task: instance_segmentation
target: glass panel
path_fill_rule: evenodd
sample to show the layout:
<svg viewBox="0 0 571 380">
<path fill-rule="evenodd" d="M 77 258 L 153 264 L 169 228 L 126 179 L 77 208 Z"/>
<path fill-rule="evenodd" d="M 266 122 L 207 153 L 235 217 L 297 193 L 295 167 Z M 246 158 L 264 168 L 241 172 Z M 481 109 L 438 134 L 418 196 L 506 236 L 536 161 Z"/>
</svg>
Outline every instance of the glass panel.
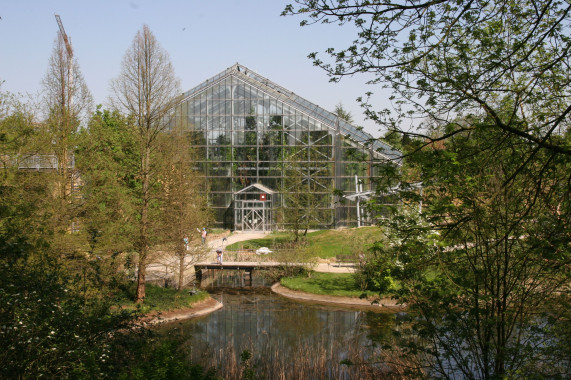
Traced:
<svg viewBox="0 0 571 380">
<path fill-rule="evenodd" d="M 197 146 L 201 146 L 206 145 L 206 141 L 205 132 L 199 131 L 189 131 L 188 133 L 189 139 L 193 145 Z M 200 157 L 202 156 L 197 156 Z"/>
<path fill-rule="evenodd" d="M 219 176 L 230 177 L 232 174 L 232 166 L 230 162 L 225 162 L 221 161 L 213 162 L 209 163 L 209 174 L 213 176 Z M 231 147 L 215 147 L 210 149 L 219 151 L 224 152 Z"/>
<path fill-rule="evenodd" d="M 231 134 L 230 134 L 224 130 L 220 130 L 219 136 L 214 144 L 217 145 L 230 146 L 231 144 Z"/>
<path fill-rule="evenodd" d="M 211 187 L 211 189 L 219 191 L 231 191 L 231 178 L 227 177 L 210 177 L 209 179 L 209 183 Z"/>
<path fill-rule="evenodd" d="M 221 112 L 221 108 L 223 104 L 218 100 L 209 100 L 208 103 L 208 109 L 209 115 L 219 115 Z"/>
<path fill-rule="evenodd" d="M 230 99 L 231 97 L 231 80 L 230 78 L 226 78 L 224 84 L 224 98 L 226 99 Z"/>
<path fill-rule="evenodd" d="M 368 155 L 366 151 L 361 150 L 357 148 L 350 147 L 348 148 L 343 148 L 342 151 L 342 160 L 347 161 L 362 161 L 367 159 Z"/>
<path fill-rule="evenodd" d="M 282 185 L 282 179 L 279 177 L 275 177 L 277 178 L 264 178 L 262 179 L 262 183 L 266 186 L 274 190 L 276 190 L 281 189 Z"/>
<path fill-rule="evenodd" d="M 327 160 L 331 158 L 332 158 L 332 147 L 330 146 L 326 146 L 312 145 L 311 149 L 310 150 L 310 159 L 313 160 Z"/>
<path fill-rule="evenodd" d="M 206 94 L 203 92 L 200 96 L 200 102 L 199 109 L 200 111 L 197 110 L 196 114 L 201 114 L 205 115 L 206 113 Z"/>
<path fill-rule="evenodd" d="M 209 199 L 211 203 L 212 206 L 217 207 L 226 207 L 230 206 L 232 194 L 230 193 L 215 193 L 211 192 L 209 195 Z"/>
<path fill-rule="evenodd" d="M 208 143 L 209 145 L 216 144 L 217 141 L 220 134 L 219 130 L 217 129 L 215 130 L 210 130 L 208 133 Z"/>
<path fill-rule="evenodd" d="M 259 155 L 261 161 L 281 161 L 283 152 L 283 148 L 281 147 L 262 147 L 264 148 L 260 148 Z"/>
<path fill-rule="evenodd" d="M 270 118 L 269 125 L 271 129 L 282 129 L 283 123 L 283 116 L 281 115 L 271 115 Z"/>
<path fill-rule="evenodd" d="M 314 119 L 308 119 L 308 126 L 307 128 L 311 131 L 315 131 L 317 128 L 316 124 Z"/>
<path fill-rule="evenodd" d="M 239 115 L 244 114 L 246 113 L 245 104 L 246 103 L 242 100 L 234 100 L 234 107 L 233 111 L 235 115 Z"/>
<path fill-rule="evenodd" d="M 257 159 L 257 151 L 256 147 L 235 147 L 234 150 L 234 159 L 237 161 L 246 161 L 253 162 L 254 166 Z"/>
<path fill-rule="evenodd" d="M 237 176 L 233 178 L 232 187 L 233 185 L 233 191 L 239 191 L 248 186 L 256 182 L 256 178 L 254 177 L 247 177 Z"/>
<path fill-rule="evenodd" d="M 244 86 L 242 82 L 238 80 L 235 80 L 233 90 L 233 98 L 236 99 L 243 99 L 244 97 Z"/>
<path fill-rule="evenodd" d="M 277 105 L 277 101 L 275 99 L 271 99 L 270 104 L 269 113 L 273 115 L 274 115 L 279 113 Z"/>
</svg>

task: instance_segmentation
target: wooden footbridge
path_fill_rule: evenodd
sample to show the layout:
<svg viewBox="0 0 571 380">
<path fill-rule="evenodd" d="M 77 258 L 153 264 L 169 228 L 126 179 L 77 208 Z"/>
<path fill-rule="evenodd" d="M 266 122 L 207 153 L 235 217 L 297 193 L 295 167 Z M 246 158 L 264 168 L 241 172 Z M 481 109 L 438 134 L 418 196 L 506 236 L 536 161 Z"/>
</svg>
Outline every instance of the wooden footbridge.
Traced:
<svg viewBox="0 0 571 380">
<path fill-rule="evenodd" d="M 295 264 L 287 264 L 276 262 L 225 262 L 221 264 L 217 263 L 198 263 L 194 265 L 197 280 L 200 284 L 204 273 L 209 270 L 240 270 L 244 271 L 249 274 L 251 281 L 252 275 L 253 270 L 265 270 L 283 266 L 285 265 L 292 266 L 303 266 L 303 263 Z"/>
</svg>

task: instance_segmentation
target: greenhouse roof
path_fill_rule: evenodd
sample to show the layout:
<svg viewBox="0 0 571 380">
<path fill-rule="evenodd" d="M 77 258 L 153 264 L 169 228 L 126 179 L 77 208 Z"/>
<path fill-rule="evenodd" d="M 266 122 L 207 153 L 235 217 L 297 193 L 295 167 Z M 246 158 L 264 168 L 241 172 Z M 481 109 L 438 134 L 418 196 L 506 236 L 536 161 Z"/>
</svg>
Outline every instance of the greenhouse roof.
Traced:
<svg viewBox="0 0 571 380">
<path fill-rule="evenodd" d="M 195 96 L 228 77 L 233 76 L 242 80 L 256 87 L 260 90 L 265 92 L 269 95 L 293 107 L 330 127 L 339 125 L 339 132 L 347 138 L 354 141 L 359 144 L 372 147 L 373 151 L 385 158 L 393 161 L 400 165 L 401 152 L 387 144 L 375 138 L 358 127 L 354 126 L 336 115 L 305 99 L 265 78 L 244 66 L 237 63 L 207 80 L 183 94 L 182 99 L 183 101 L 187 98 Z"/>
</svg>

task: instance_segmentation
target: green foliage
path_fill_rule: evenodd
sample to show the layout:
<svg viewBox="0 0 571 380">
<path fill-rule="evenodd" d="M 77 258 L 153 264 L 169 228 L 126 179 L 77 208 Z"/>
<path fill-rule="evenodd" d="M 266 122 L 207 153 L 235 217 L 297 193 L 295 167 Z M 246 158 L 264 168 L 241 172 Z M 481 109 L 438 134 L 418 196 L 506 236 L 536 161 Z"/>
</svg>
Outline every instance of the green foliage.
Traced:
<svg viewBox="0 0 571 380">
<path fill-rule="evenodd" d="M 158 338 L 153 335 L 145 334 L 143 335 L 126 337 L 125 341 L 122 345 L 127 355 L 120 357 L 116 357 L 116 363 L 117 373 L 114 377 L 118 379 L 138 379 L 142 380 L 149 379 L 177 379 L 200 380 L 216 380 L 220 378 L 215 375 L 215 369 L 211 368 L 207 370 L 198 364 L 189 363 L 187 356 L 188 354 L 183 347 L 182 343 L 175 339 L 162 337 Z"/>
<path fill-rule="evenodd" d="M 161 250 L 178 262 L 176 270 L 178 273 L 177 286 L 179 290 L 183 288 L 186 268 L 194 263 L 204 259 L 209 251 L 201 244 L 200 235 L 194 232 L 209 224 L 212 217 L 212 213 L 208 206 L 207 197 L 204 189 L 206 185 L 202 174 L 195 170 L 195 164 L 192 145 L 188 135 L 181 131 L 171 131 L 171 133 L 161 135 L 158 139 L 158 150 L 162 152 L 162 157 L 157 158 L 157 185 L 159 189 L 156 199 L 160 206 L 158 213 L 154 218 L 156 222 L 156 227 L 154 231 L 156 238 L 161 244 Z M 186 237 L 187 243 L 183 243 Z"/>
<path fill-rule="evenodd" d="M 333 189 L 328 184 L 320 183 L 319 177 L 326 176 L 331 169 L 327 166 L 315 170 L 316 162 L 324 156 L 319 150 L 319 146 L 305 145 L 290 148 L 290 153 L 286 155 L 283 162 L 284 180 L 283 206 L 280 212 L 280 218 L 284 228 L 292 233 L 295 242 L 305 237 L 310 229 L 331 222 L 330 211 L 329 197 L 323 195 L 333 193 Z M 311 135 L 307 134 L 300 139 L 306 143 L 310 143 Z M 318 171 L 320 176 L 314 176 Z"/>
<path fill-rule="evenodd" d="M 571 146 L 568 112 L 569 66 L 571 40 L 568 35 L 569 3 L 530 0 L 513 2 L 415 2 L 379 4 L 360 0 L 319 1 L 301 0 L 285 8 L 284 14 L 304 14 L 307 18 L 301 24 L 324 23 L 354 24 L 357 35 L 346 49 L 327 49 L 333 63 L 326 63 L 312 53 L 314 64 L 325 69 L 334 81 L 357 72 L 374 74 L 370 84 L 382 84 L 391 89 L 393 109 L 374 110 L 368 93 L 361 101 L 367 116 L 389 130 L 387 138 L 394 140 L 393 131 L 414 138 L 402 143 L 408 159 L 397 181 L 404 190 L 398 194 L 401 207 L 387 210 L 398 213 L 383 219 L 389 240 L 379 246 L 372 263 L 379 266 L 369 274 L 370 280 L 385 288 L 388 274 L 402 283 L 399 295 L 420 317 L 412 322 L 411 338 L 401 348 L 433 377 L 500 378 L 516 376 L 535 378 L 568 378 L 569 348 L 554 332 L 569 322 L 569 272 L 570 168 Z M 423 194 L 406 189 L 406 182 L 423 182 Z M 422 199 L 422 214 L 413 208 Z"/>
<path fill-rule="evenodd" d="M 54 194 L 56 183 L 51 173 L 18 171 L 12 160 L 0 170 L 0 345 L 4 348 L 0 353 L 0 378 L 117 378 L 126 357 L 134 359 L 128 364 L 135 368 L 144 368 L 143 363 L 135 364 L 142 356 L 140 352 L 132 357 L 129 348 L 136 335 L 132 323 L 140 314 L 116 306 L 117 290 L 124 286 L 124 272 L 120 267 L 123 256 L 118 251 L 132 249 L 132 231 L 134 208 L 133 195 L 140 187 L 132 169 L 137 163 L 136 152 L 138 146 L 130 130 L 128 121 L 117 113 L 99 111 L 92 120 L 90 132 L 85 130 L 77 148 L 76 157 L 86 183 L 84 196 L 61 202 Z M 14 149 L 24 152 L 20 159 L 37 152 L 44 136 L 36 125 L 30 127 L 33 117 L 11 108 L 0 116 L 0 156 Z M 179 373 L 182 367 L 186 378 L 214 378 L 213 374 L 197 366 L 188 365 L 180 354 L 172 355 L 172 347 L 158 347 L 154 357 L 161 367 L 138 371 L 142 379 Z M 193 298 L 172 296 L 169 305 L 186 304 L 205 294 Z M 83 222 L 77 230 L 70 230 L 70 219 L 83 216 Z M 154 302 L 160 307 L 167 307 L 167 303 Z"/>
<path fill-rule="evenodd" d="M 353 123 L 353 118 L 352 114 L 343 107 L 342 103 L 338 103 L 335 107 L 334 114 L 335 114 L 341 119 L 346 121 L 350 123 Z"/>
<path fill-rule="evenodd" d="M 241 363 L 240 363 L 242 371 L 242 378 L 245 380 L 255 380 L 256 376 L 255 370 L 256 366 L 252 364 L 252 360 L 253 356 L 249 351 L 245 350 L 241 352 L 240 357 Z"/>
<path fill-rule="evenodd" d="M 137 176 L 140 157 L 140 147 L 138 143 L 136 130 L 130 121 L 118 113 L 98 108 L 87 129 L 82 130 L 76 150 L 76 163 L 84 182 L 82 211 L 84 218 L 84 228 L 88 234 L 90 254 L 108 257 L 114 252 L 128 252 L 134 250 L 134 238 L 140 217 L 138 208 L 141 185 L 140 180 Z"/>
<path fill-rule="evenodd" d="M 535 144 L 551 151 L 571 155 L 570 146 L 549 138 L 568 129 L 568 103 L 561 100 L 567 97 L 570 86 L 568 66 L 571 42 L 567 29 L 571 18 L 567 2 L 548 2 L 529 0 L 505 3 L 501 2 L 470 2 L 446 1 L 415 3 L 388 2 L 379 4 L 364 0 L 300 0 L 285 8 L 283 15 L 303 15 L 302 25 L 308 26 L 315 23 L 336 24 L 355 34 L 348 47 L 328 47 L 324 53 L 330 57 L 330 63 L 314 52 L 309 55 L 315 65 L 324 69 L 333 81 L 360 73 L 372 74 L 367 79 L 371 85 L 379 85 L 392 90 L 391 109 L 374 109 L 370 91 L 360 99 L 367 116 L 388 130 L 423 137 L 423 143 L 453 137 L 459 130 L 470 131 L 473 126 L 462 121 L 469 115 L 486 115 L 489 125 L 508 134 L 519 135 L 528 144 Z M 454 125 L 454 129 L 434 136 L 431 126 Z"/>
<path fill-rule="evenodd" d="M 408 340 L 400 347 L 433 363 L 436 372 L 445 377 L 456 371 L 476 378 L 519 373 L 528 376 L 562 376 L 566 370 L 557 363 L 569 354 L 568 347 L 553 333 L 569 321 L 569 299 L 561 291 L 570 274 L 560 268 L 569 264 L 568 225 L 561 217 L 569 214 L 569 184 L 563 173 L 569 170 L 569 160 L 565 156 L 553 157 L 544 151 L 536 154 L 536 163 L 530 165 L 515 178 L 510 176 L 525 156 L 526 147 L 519 138 L 503 138 L 502 149 L 494 149 L 492 157 L 481 150 L 499 137 L 496 131 L 479 127 L 470 135 L 460 134 L 446 144 L 446 149 L 422 151 L 411 157 L 423 170 L 425 196 L 422 215 L 406 207 L 388 221 L 387 231 L 392 231 L 388 244 L 377 245 L 380 268 L 404 284 L 396 293 L 422 317 L 412 323 L 411 333 L 423 341 Z M 403 203 L 408 204 L 410 200 L 403 192 Z"/>
<path fill-rule="evenodd" d="M 130 312 L 110 313 L 110 304 L 97 299 L 91 300 L 87 303 L 80 293 L 75 292 L 71 280 L 56 263 L 40 262 L 41 263 L 2 260 L 0 264 L 0 332 L 0 343 L 4 348 L 0 353 L 0 378 L 74 377 L 79 378 L 101 378 L 108 375 L 108 359 L 111 352 L 110 346 L 113 339 L 111 332 L 128 328 L 128 324 L 134 316 Z"/>
<path fill-rule="evenodd" d="M 4 168 L 10 168 L 17 158 L 22 159 L 29 154 L 39 151 L 41 145 L 39 139 L 40 134 L 38 130 L 32 126 L 36 116 L 28 108 L 18 97 L 8 93 L 2 93 L 0 90 L 0 152 L 10 156 L 3 156 L 0 160 L 0 164 Z"/>
</svg>

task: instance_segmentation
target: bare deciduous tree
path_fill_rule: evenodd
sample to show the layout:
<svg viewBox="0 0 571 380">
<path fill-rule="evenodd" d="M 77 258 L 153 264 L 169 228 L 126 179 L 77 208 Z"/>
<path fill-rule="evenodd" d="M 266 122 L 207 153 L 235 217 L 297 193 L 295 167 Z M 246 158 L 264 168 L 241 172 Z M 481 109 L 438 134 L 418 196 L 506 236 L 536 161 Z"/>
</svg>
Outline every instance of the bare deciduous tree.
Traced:
<svg viewBox="0 0 571 380">
<path fill-rule="evenodd" d="M 157 138 L 169 125 L 169 115 L 177 101 L 177 95 L 180 94 L 179 81 L 176 77 L 168 54 L 160 45 L 146 24 L 138 31 L 131 46 L 127 51 L 123 59 L 121 73 L 110 85 L 115 96 L 112 100 L 115 107 L 133 117 L 139 133 L 141 147 L 140 168 L 141 191 L 140 196 L 140 227 L 136 247 L 139 255 L 136 302 L 144 301 L 146 268 L 152 229 L 149 214 L 152 198 L 152 184 L 156 177 L 153 171 L 153 154 L 156 153 Z"/>
</svg>

